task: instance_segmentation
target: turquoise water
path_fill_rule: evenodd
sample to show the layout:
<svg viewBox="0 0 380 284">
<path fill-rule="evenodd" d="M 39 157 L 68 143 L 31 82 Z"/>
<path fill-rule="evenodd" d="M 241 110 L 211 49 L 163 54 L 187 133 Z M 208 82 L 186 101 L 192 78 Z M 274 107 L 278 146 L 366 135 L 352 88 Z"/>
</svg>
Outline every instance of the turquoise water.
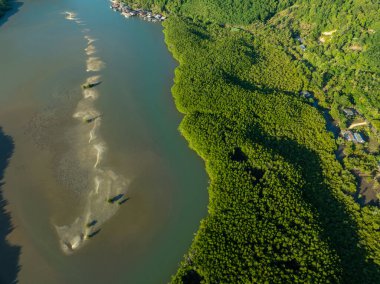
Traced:
<svg viewBox="0 0 380 284">
<path fill-rule="evenodd" d="M 181 116 L 177 113 L 170 92 L 175 64 L 165 45 L 161 25 L 136 19 L 126 19 L 109 8 L 109 2 L 104 0 L 58 1 L 38 0 L 23 3 L 18 12 L 0 27 L 0 127 L 14 139 L 15 151 L 5 174 L 4 196 L 9 202 L 8 208 L 16 229 L 7 237 L 11 243 L 21 247 L 19 281 L 25 283 L 167 283 L 190 244 L 201 218 L 206 215 L 207 197 L 207 179 L 202 161 L 189 148 L 177 129 Z M 92 89 L 97 92 L 97 99 L 85 98 L 81 85 L 92 76 L 100 76 L 101 84 Z M 120 193 L 129 199 L 121 205 L 108 203 L 106 199 Z M 101 114 L 99 119 L 87 125 L 78 113 Z M 95 145 L 100 145 L 105 149 L 98 163 Z M 85 226 L 94 218 L 98 223 L 92 227 Z M 100 229 L 99 233 L 88 239 L 84 237 Z M 96 136 L 92 141 L 89 135 L 94 127 Z M 75 12 L 75 16 L 69 17 L 64 11 Z M 99 189 L 95 188 L 96 180 L 101 180 Z M 67 249 L 67 242 L 74 250 Z"/>
</svg>

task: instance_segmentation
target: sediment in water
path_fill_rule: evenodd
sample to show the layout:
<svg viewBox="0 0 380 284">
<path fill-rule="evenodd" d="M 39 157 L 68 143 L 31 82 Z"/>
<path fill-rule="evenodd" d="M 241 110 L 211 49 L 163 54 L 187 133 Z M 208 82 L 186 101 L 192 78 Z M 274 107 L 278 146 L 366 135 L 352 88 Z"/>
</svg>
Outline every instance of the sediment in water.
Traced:
<svg viewBox="0 0 380 284">
<path fill-rule="evenodd" d="M 104 140 L 99 134 L 99 128 L 101 125 L 102 116 L 95 106 L 95 102 L 100 94 L 95 88 L 100 80 L 100 75 L 96 74 L 87 78 L 85 85 L 91 85 L 91 88 L 84 88 L 82 91 L 82 98 L 78 103 L 72 117 L 78 121 L 76 125 L 68 131 L 72 134 L 71 149 L 70 162 L 66 160 L 66 164 L 77 165 L 72 168 L 79 172 L 85 173 L 84 177 L 88 182 L 82 183 L 81 196 L 85 198 L 83 214 L 75 219 L 73 223 L 61 226 L 55 225 L 63 251 L 68 254 L 72 253 L 76 250 L 83 246 L 86 240 L 94 236 L 100 231 L 99 227 L 117 212 L 118 208 L 117 204 L 112 204 L 107 201 L 117 196 L 125 196 L 128 185 L 128 180 L 111 169 L 104 167 L 103 162 L 105 156 L 108 149 Z M 98 57 L 93 57 L 89 56 L 86 61 L 86 72 L 97 72 L 105 67 L 105 63 Z M 88 56 L 92 54 L 97 50 L 93 44 L 95 39 L 88 35 L 84 36 L 88 43 L 88 47 L 84 50 Z M 74 13 L 70 13 L 66 18 L 72 20 Z M 92 226 L 87 225 L 91 223 L 96 225 Z M 77 17 L 76 21 L 80 21 Z"/>
</svg>

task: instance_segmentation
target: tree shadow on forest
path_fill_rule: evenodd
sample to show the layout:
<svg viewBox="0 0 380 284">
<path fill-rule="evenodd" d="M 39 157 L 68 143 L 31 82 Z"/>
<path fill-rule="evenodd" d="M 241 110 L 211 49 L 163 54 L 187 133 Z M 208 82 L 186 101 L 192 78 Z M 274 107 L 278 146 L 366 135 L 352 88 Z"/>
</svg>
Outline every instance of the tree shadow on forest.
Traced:
<svg viewBox="0 0 380 284">
<path fill-rule="evenodd" d="M 7 167 L 14 150 L 14 145 L 13 141 L 11 137 L 4 134 L 0 126 L 0 283 L 4 284 L 17 283 L 17 276 L 20 269 L 19 262 L 19 257 L 21 248 L 18 246 L 14 246 L 8 243 L 6 239 L 8 234 L 13 230 L 10 214 L 5 209 L 7 203 L 4 199 L 2 193 L 2 187 L 4 184 L 3 179 L 5 170 Z"/>
<path fill-rule="evenodd" d="M 1 16 L 0 17 L 0 27 L 8 21 L 10 17 L 11 17 L 19 11 L 21 6 L 23 6 L 23 2 L 12 0 L 10 1 L 9 2 L 9 10 L 5 11 L 5 13 Z"/>
<path fill-rule="evenodd" d="M 277 93 L 281 93 L 294 97 L 300 97 L 295 92 L 289 91 L 288 90 L 271 88 L 264 85 L 258 85 L 251 82 L 247 80 L 241 79 L 239 76 L 223 71 L 223 79 L 228 83 L 226 84 L 231 85 L 239 87 L 245 90 L 245 91 L 256 92 L 262 93 L 267 95 Z"/>
<path fill-rule="evenodd" d="M 321 238 L 335 251 L 341 260 L 340 267 L 342 270 L 342 283 L 380 283 L 380 267 L 371 260 L 366 260 L 368 253 L 364 248 L 358 247 L 359 240 L 357 224 L 346 211 L 344 204 L 332 195 L 332 190 L 324 181 L 321 165 L 322 161 L 316 153 L 310 150 L 294 141 L 284 139 L 280 140 L 274 137 L 267 136 L 257 128 L 253 128 L 248 131 L 247 136 L 253 143 L 262 145 L 266 148 L 270 148 L 273 153 L 281 156 L 288 162 L 294 165 L 298 168 L 302 169 L 302 174 L 306 184 L 301 188 L 304 201 L 311 205 L 314 211 L 322 228 Z"/>
</svg>

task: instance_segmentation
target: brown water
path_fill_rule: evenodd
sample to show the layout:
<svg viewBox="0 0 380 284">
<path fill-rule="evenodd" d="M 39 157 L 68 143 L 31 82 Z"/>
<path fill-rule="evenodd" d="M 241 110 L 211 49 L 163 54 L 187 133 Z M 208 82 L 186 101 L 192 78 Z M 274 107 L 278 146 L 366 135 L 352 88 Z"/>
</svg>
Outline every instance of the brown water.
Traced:
<svg viewBox="0 0 380 284">
<path fill-rule="evenodd" d="M 181 118 L 175 109 L 170 92 L 175 64 L 164 43 L 161 25 L 134 19 L 126 19 L 108 8 L 109 2 L 105 0 L 78 0 L 56 1 L 38 0 L 24 3 L 20 10 L 0 27 L 0 125 L 6 134 L 13 136 L 15 151 L 5 175 L 5 184 L 2 188 L 15 228 L 8 238 L 12 244 L 21 246 L 19 283 L 167 283 L 188 247 L 202 217 L 206 214 L 207 198 L 207 181 L 202 161 L 189 148 L 177 130 Z M 101 84 L 91 89 L 97 92 L 97 99 L 89 97 L 80 86 L 91 76 L 100 76 Z M 122 199 L 111 204 L 106 200 L 123 193 Z M 103 115 L 88 124 L 84 121 L 97 115 Z M 105 150 L 101 156 L 96 155 L 100 148 Z M 100 229 L 99 233 L 90 238 L 85 238 Z M 62 14 L 70 10 L 77 15 Z M 90 226 L 85 225 L 95 220 L 97 224 Z M 117 202 L 129 198 L 123 205 Z M 68 249 L 67 242 L 75 250 Z"/>
</svg>

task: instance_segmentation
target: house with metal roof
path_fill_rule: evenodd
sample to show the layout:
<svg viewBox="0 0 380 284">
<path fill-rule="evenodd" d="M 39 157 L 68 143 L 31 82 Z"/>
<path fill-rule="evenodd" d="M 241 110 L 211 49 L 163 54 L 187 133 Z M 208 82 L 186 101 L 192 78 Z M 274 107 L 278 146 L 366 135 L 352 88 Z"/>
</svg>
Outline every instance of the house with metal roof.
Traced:
<svg viewBox="0 0 380 284">
<path fill-rule="evenodd" d="M 353 134 L 356 141 L 356 142 L 361 143 L 365 143 L 365 141 L 360 133 L 355 133 Z"/>
</svg>

